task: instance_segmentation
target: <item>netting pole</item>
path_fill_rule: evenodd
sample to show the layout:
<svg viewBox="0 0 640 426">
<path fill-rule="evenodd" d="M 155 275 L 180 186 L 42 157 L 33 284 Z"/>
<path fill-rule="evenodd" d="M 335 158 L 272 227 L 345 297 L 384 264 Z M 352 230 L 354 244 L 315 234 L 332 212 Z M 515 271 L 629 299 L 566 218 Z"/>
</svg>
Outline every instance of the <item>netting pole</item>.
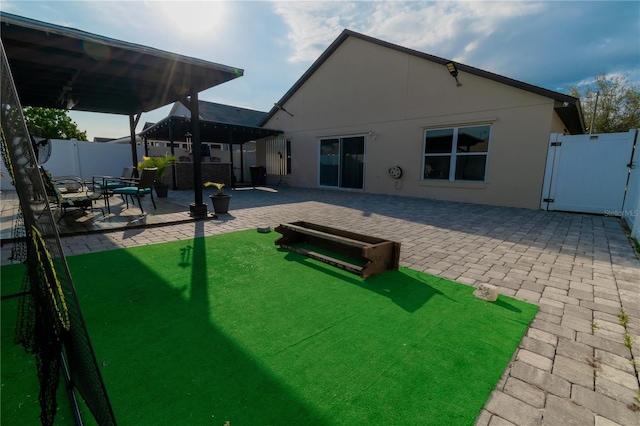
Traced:
<svg viewBox="0 0 640 426">
<path fill-rule="evenodd" d="M 78 403 L 74 390 L 74 385 L 72 380 L 70 374 L 66 359 L 62 351 L 60 355 L 61 359 L 61 364 L 63 368 L 63 372 L 66 384 L 66 387 L 68 394 L 76 425 L 79 426 L 84 426 Z"/>
</svg>

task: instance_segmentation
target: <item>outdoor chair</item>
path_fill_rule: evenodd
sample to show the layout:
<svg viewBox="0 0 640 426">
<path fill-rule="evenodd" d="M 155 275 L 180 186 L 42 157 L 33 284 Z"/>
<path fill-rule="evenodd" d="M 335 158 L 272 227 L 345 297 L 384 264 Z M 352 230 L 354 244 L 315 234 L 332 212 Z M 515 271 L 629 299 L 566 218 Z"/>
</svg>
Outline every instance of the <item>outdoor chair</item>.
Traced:
<svg viewBox="0 0 640 426">
<path fill-rule="evenodd" d="M 134 172 L 134 168 L 130 167 L 124 167 L 122 172 L 121 177 L 109 176 L 93 176 L 92 180 L 93 184 L 94 190 L 102 192 L 107 210 L 110 214 L 110 207 L 109 198 L 112 194 L 112 189 L 121 188 L 132 185 Z"/>
<path fill-rule="evenodd" d="M 93 176 L 93 181 L 96 186 L 106 190 L 124 187 L 129 185 L 133 176 L 135 170 L 131 167 L 125 167 L 122 172 L 121 176 L 119 178 L 114 176 Z"/>
<path fill-rule="evenodd" d="M 52 177 L 51 173 L 40 167 L 40 171 L 48 198 L 48 202 L 62 212 L 57 222 L 59 223 L 68 212 L 68 210 L 73 208 L 82 210 L 85 215 L 88 210 L 94 209 L 93 202 L 99 199 L 103 194 L 99 192 L 91 191 L 86 184 L 80 177 L 74 176 L 68 176 Z M 99 210 L 104 214 L 103 208 L 96 208 Z"/>
<path fill-rule="evenodd" d="M 129 198 L 133 201 L 134 196 L 137 198 L 139 206 L 143 215 L 144 213 L 140 197 L 144 195 L 150 195 L 155 210 L 157 208 L 153 196 L 153 187 L 158 168 L 144 168 L 142 171 L 139 179 L 134 180 L 135 186 L 132 185 L 113 189 L 110 193 L 120 195 L 125 199 L 127 208 L 129 207 Z"/>
</svg>

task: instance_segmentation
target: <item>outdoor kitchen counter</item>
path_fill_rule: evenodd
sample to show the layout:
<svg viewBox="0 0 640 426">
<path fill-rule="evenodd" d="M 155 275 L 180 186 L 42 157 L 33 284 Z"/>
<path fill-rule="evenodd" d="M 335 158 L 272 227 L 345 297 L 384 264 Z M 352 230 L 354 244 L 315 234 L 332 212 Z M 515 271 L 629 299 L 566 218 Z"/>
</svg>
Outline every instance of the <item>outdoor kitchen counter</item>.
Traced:
<svg viewBox="0 0 640 426">
<path fill-rule="evenodd" d="M 176 179 L 176 189 L 193 189 L 194 185 L 193 168 L 194 164 L 190 162 L 177 162 L 168 168 L 163 181 L 172 187 L 173 183 L 173 172 L 175 169 Z M 231 186 L 231 171 L 232 167 L 231 163 L 218 162 L 214 163 L 208 162 L 202 162 L 201 167 L 202 183 L 209 181 L 214 182 L 223 183 L 227 186 Z"/>
</svg>

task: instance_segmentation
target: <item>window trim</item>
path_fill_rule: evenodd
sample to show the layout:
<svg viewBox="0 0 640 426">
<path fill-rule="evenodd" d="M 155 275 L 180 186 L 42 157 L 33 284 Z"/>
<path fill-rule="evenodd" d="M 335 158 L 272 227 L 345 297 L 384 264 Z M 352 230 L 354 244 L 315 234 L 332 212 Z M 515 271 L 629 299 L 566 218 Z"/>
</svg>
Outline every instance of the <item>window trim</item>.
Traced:
<svg viewBox="0 0 640 426">
<path fill-rule="evenodd" d="M 489 159 L 493 129 L 492 123 L 482 122 L 455 126 L 442 126 L 423 128 L 423 137 L 421 163 L 421 182 L 436 182 L 459 183 L 476 183 L 483 184 L 487 182 Z M 474 127 L 480 127 L 486 125 L 489 129 L 487 152 L 458 153 L 457 149 L 459 129 Z M 482 180 L 464 180 L 455 178 L 457 159 L 458 156 L 479 156 L 482 155 L 486 156 L 484 175 Z M 452 151 L 447 153 L 426 153 L 427 132 L 437 130 L 449 130 L 453 130 Z M 449 179 L 430 179 L 424 177 L 425 169 L 425 159 L 428 157 L 450 157 L 449 168 Z"/>
</svg>

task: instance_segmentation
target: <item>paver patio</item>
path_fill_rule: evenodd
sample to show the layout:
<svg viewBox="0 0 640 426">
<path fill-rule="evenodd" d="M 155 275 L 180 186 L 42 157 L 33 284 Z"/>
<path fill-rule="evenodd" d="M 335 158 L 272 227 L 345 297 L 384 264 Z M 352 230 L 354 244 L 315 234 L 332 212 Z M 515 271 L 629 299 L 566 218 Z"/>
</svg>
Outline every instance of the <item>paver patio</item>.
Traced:
<svg viewBox="0 0 640 426">
<path fill-rule="evenodd" d="M 110 232 L 62 237 L 62 245 L 68 255 L 183 239 L 266 226 L 274 227 L 283 222 L 305 220 L 402 242 L 401 265 L 467 284 L 489 283 L 498 286 L 501 293 L 540 305 L 540 309 L 503 377 L 475 423 L 479 425 L 572 425 L 640 425 L 640 412 L 628 408 L 639 398 L 640 340 L 640 263 L 617 218 L 510 208 L 371 194 L 291 188 L 274 189 L 234 190 L 229 214 L 213 219 L 190 221 L 186 212 L 194 197 L 191 191 L 170 191 L 169 203 L 184 206 L 184 212 L 150 212 L 146 222 L 165 226 L 118 229 Z M 6 239 L 8 204 L 5 190 L 2 211 L 3 235 Z M 11 245 L 3 243 L 1 262 L 7 264 Z M 621 324 L 619 317 L 622 308 L 628 316 L 626 330 Z"/>
</svg>

